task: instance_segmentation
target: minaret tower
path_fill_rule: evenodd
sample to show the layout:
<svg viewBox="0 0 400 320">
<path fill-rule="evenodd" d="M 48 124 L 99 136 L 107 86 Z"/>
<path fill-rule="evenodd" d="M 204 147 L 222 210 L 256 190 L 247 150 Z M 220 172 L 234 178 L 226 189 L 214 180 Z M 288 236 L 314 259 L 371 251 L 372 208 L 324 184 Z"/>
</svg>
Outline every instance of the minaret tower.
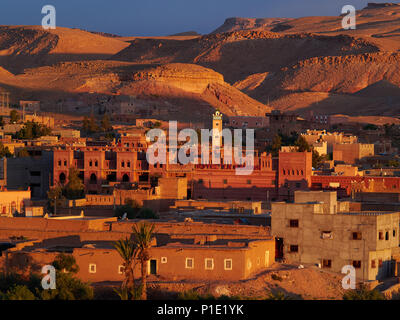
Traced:
<svg viewBox="0 0 400 320">
<path fill-rule="evenodd" d="M 217 146 L 222 147 L 222 114 L 217 110 L 213 116 L 213 138 L 212 142 L 213 146 Z"/>
</svg>

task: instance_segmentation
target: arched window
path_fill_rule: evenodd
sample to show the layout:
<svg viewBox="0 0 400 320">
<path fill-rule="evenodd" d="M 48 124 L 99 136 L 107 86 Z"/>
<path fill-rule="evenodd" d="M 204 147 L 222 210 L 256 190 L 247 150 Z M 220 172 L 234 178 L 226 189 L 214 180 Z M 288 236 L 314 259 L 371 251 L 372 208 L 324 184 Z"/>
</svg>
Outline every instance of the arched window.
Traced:
<svg viewBox="0 0 400 320">
<path fill-rule="evenodd" d="M 125 182 L 129 182 L 130 181 L 129 176 L 128 174 L 124 174 L 122 178 L 122 181 Z"/>
<path fill-rule="evenodd" d="M 62 184 L 64 184 L 66 180 L 66 176 L 65 173 L 61 173 L 59 176 L 59 182 Z"/>
<path fill-rule="evenodd" d="M 93 184 L 97 184 L 97 178 L 95 174 L 94 173 L 90 175 L 90 182 L 88 183 Z"/>
</svg>

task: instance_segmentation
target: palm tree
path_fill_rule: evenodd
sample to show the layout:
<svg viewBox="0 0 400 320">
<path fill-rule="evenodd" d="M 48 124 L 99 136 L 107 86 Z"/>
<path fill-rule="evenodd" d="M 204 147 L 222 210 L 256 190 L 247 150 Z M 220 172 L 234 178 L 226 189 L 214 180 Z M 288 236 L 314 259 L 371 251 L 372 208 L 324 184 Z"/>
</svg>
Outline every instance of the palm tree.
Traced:
<svg viewBox="0 0 400 320">
<path fill-rule="evenodd" d="M 141 273 L 142 281 L 141 286 L 142 292 L 141 296 L 142 300 L 147 300 L 147 284 L 146 280 L 147 274 L 146 275 L 147 270 L 146 265 L 147 267 L 147 262 L 150 258 L 149 251 L 154 234 L 155 225 L 144 222 L 142 222 L 132 228 L 134 236 L 134 240 L 137 247 L 137 256 L 141 264 Z"/>
<path fill-rule="evenodd" d="M 135 260 L 137 253 L 137 248 L 136 243 L 132 241 L 128 238 L 125 239 L 121 239 L 113 243 L 113 245 L 123 260 L 123 266 L 124 270 L 123 271 L 125 278 L 122 285 L 122 289 L 126 291 L 134 287 L 134 272 Z"/>
</svg>

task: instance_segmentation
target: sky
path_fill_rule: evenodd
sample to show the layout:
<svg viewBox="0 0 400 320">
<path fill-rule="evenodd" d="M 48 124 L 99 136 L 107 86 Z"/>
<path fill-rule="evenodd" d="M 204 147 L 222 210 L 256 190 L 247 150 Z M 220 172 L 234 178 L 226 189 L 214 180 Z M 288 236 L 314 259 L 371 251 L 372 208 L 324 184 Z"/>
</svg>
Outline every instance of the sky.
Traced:
<svg viewBox="0 0 400 320">
<path fill-rule="evenodd" d="M 293 18 L 307 16 L 338 16 L 341 12 L 341 8 L 345 5 L 352 5 L 358 10 L 366 6 L 368 2 L 389 2 L 378 0 L 139 0 L 18 0 L 0 0 L 0 25 L 40 25 L 43 17 L 41 10 L 44 5 L 53 5 L 56 9 L 56 22 L 57 26 L 112 33 L 124 36 L 161 36 L 190 31 L 195 31 L 202 34 L 210 33 L 222 24 L 227 17 L 250 17 L 254 18 L 285 17 Z"/>
</svg>

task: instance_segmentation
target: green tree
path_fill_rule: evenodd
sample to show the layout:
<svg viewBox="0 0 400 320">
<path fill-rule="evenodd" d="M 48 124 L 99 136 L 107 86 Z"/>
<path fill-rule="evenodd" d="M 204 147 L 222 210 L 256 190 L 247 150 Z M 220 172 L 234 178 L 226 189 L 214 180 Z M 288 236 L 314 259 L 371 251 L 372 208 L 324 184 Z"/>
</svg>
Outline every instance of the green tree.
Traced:
<svg viewBox="0 0 400 320">
<path fill-rule="evenodd" d="M 90 118 L 89 118 L 85 116 L 83 120 L 83 131 L 88 134 L 91 134 L 99 132 L 102 129 L 97 125 L 96 120 L 93 114 L 91 114 Z"/>
<path fill-rule="evenodd" d="M 366 286 L 362 285 L 360 288 L 353 290 L 347 290 L 343 296 L 343 300 L 385 300 L 385 298 L 377 289 L 369 290 Z"/>
<path fill-rule="evenodd" d="M 314 168 L 318 168 L 320 167 L 322 163 L 326 158 L 325 156 L 320 156 L 318 152 L 315 150 L 313 150 L 312 153 L 312 165 Z"/>
<path fill-rule="evenodd" d="M 19 112 L 15 110 L 11 110 L 10 115 L 10 123 L 16 123 L 20 120 L 20 116 Z"/>
<path fill-rule="evenodd" d="M 64 188 L 63 193 L 67 199 L 79 199 L 84 197 L 84 185 L 82 181 L 79 177 L 79 172 L 76 168 L 72 167 L 69 170 L 68 181 L 67 185 Z"/>
<path fill-rule="evenodd" d="M 7 157 L 11 157 L 12 155 L 8 147 L 5 147 L 3 143 L 1 141 L 0 144 L 0 158 Z"/>
<path fill-rule="evenodd" d="M 57 206 L 60 206 L 64 198 L 63 193 L 62 195 L 63 190 L 61 186 L 55 186 L 51 188 L 50 188 L 48 192 L 47 191 L 48 203 L 48 209 L 52 212 L 54 212 L 55 205 L 55 201 L 57 202 Z"/>
<path fill-rule="evenodd" d="M 133 199 L 127 198 L 125 201 L 125 205 L 115 207 L 114 216 L 120 218 L 126 213 L 128 219 L 135 219 L 138 215 L 140 211 L 141 207 L 137 201 Z"/>
<path fill-rule="evenodd" d="M 27 149 L 27 148 L 21 148 L 23 149 L 19 149 L 17 153 L 17 157 L 22 158 L 27 157 L 31 156 L 30 155 Z"/>
<path fill-rule="evenodd" d="M 101 127 L 104 132 L 107 132 L 112 130 L 113 129 L 110 123 L 110 120 L 108 115 L 106 114 L 105 113 L 101 121 Z"/>
<path fill-rule="evenodd" d="M 35 296 L 29 289 L 26 285 L 14 285 L 7 291 L 5 295 L 3 295 L 3 300 L 35 300 L 36 298 Z"/>
<path fill-rule="evenodd" d="M 36 139 L 42 136 L 46 136 L 51 134 L 51 129 L 44 125 L 31 121 L 29 121 L 25 123 L 23 128 L 14 135 L 18 139 L 26 139 L 30 140 L 32 139 Z"/>
<path fill-rule="evenodd" d="M 159 218 L 158 214 L 151 209 L 149 208 L 141 208 L 138 213 L 137 218 L 144 219 L 159 219 Z"/>
<path fill-rule="evenodd" d="M 397 160 L 391 159 L 393 160 L 389 160 L 388 162 L 388 166 L 398 168 L 400 166 L 400 162 Z"/>
<path fill-rule="evenodd" d="M 84 116 L 82 127 L 83 131 L 88 132 L 89 132 L 90 124 L 89 120 L 87 116 Z"/>
<path fill-rule="evenodd" d="M 273 140 L 269 151 L 270 151 L 273 156 L 278 156 L 282 145 L 282 139 L 280 135 L 276 135 Z"/>
<path fill-rule="evenodd" d="M 128 238 L 124 239 L 121 239 L 113 243 L 114 248 L 115 248 L 121 257 L 123 261 L 123 268 L 124 280 L 122 284 L 120 295 L 121 299 L 125 300 L 125 296 L 128 300 L 128 293 L 132 290 L 135 285 L 134 280 L 134 268 L 136 264 L 135 261 L 137 253 L 137 247 L 136 243 L 132 241 Z"/>
<path fill-rule="evenodd" d="M 295 146 L 297 146 L 299 152 L 307 152 L 311 151 L 311 148 L 303 136 L 299 136 L 295 143 Z"/>
<path fill-rule="evenodd" d="M 74 278 L 71 274 L 58 271 L 56 271 L 56 289 L 52 290 L 43 290 L 37 289 L 37 293 L 42 300 L 92 300 L 94 296 L 93 288 L 89 285 L 76 278 Z"/>
<path fill-rule="evenodd" d="M 79 268 L 73 255 L 69 254 L 59 253 L 55 258 L 55 259 L 52 264 L 56 269 L 58 271 L 62 272 L 67 271 L 67 272 L 75 274 L 79 272 Z"/>
<path fill-rule="evenodd" d="M 284 293 L 280 291 L 275 293 L 270 292 L 267 297 L 266 300 L 292 300 L 292 298 L 284 294 Z"/>
<path fill-rule="evenodd" d="M 141 299 L 146 301 L 147 297 L 147 263 L 150 258 L 149 249 L 151 245 L 154 236 L 155 224 L 149 224 L 145 222 L 141 222 L 132 228 L 133 231 L 134 241 L 137 247 L 137 257 L 141 264 L 141 280 L 142 290 Z"/>
</svg>

